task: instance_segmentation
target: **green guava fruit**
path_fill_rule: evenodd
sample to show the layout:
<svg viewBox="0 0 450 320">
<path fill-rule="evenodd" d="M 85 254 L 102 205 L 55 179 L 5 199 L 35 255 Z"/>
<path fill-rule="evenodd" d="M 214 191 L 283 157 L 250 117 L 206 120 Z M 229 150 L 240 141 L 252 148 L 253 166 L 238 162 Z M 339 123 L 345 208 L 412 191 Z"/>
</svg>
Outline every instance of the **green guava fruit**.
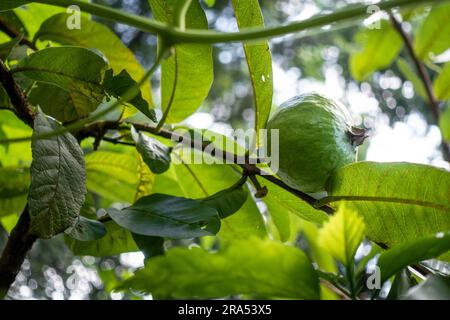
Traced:
<svg viewBox="0 0 450 320">
<path fill-rule="evenodd" d="M 356 161 L 357 151 L 357 146 L 363 142 L 366 136 L 364 129 L 353 127 L 350 115 L 344 105 L 318 93 L 311 93 L 294 97 L 281 105 L 268 122 L 268 151 L 272 150 L 270 129 L 279 129 L 279 169 L 277 173 L 284 182 L 291 187 L 304 192 L 311 193 L 325 191 L 325 186 L 328 179 L 338 168 Z"/>
</svg>

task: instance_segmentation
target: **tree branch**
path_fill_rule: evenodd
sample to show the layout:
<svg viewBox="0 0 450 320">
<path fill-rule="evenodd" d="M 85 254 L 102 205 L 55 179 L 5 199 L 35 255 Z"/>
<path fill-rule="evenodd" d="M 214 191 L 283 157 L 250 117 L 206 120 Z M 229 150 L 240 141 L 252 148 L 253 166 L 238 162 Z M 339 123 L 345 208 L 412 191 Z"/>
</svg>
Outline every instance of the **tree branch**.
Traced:
<svg viewBox="0 0 450 320">
<path fill-rule="evenodd" d="M 436 123 L 439 123 L 440 113 L 439 106 L 439 102 L 434 93 L 433 89 L 432 82 L 426 69 L 424 65 L 417 56 L 415 52 L 411 38 L 407 35 L 405 31 L 403 30 L 401 22 L 397 20 L 393 13 L 389 13 L 390 19 L 395 29 L 401 37 L 404 43 L 408 53 L 413 61 L 418 75 L 420 79 L 424 86 L 428 100 L 429 106 L 431 110 Z M 450 151 L 449 147 L 444 140 L 442 143 L 442 149 L 444 158 L 446 161 L 450 161 Z"/>
<path fill-rule="evenodd" d="M 5 21 L 2 19 L 0 19 L 0 31 L 2 31 L 7 35 L 12 38 L 14 38 L 22 36 L 22 34 L 18 31 L 12 27 Z M 38 50 L 34 43 L 27 38 L 23 37 L 20 42 L 20 44 L 25 45 L 34 50 L 34 52 Z"/>
<path fill-rule="evenodd" d="M 334 214 L 334 209 L 326 204 L 317 208 L 318 201 L 309 195 L 296 189 L 292 188 L 276 177 L 265 172 L 254 164 L 252 164 L 248 156 L 242 157 L 217 148 L 215 148 L 213 156 L 219 157 L 226 161 L 232 160 L 234 164 L 238 165 L 250 175 L 257 175 L 280 187 L 309 204 L 311 206 L 328 214 Z M 180 143 L 198 150 L 203 151 L 210 146 L 210 142 L 204 141 L 200 144 L 197 143 L 188 136 L 179 134 L 166 129 L 162 129 L 158 131 L 156 127 L 151 125 L 136 123 L 131 123 L 137 130 L 146 132 Z M 104 122 L 102 123 L 97 123 L 87 127 L 78 133 L 78 139 L 82 139 L 88 137 L 97 137 L 96 131 L 100 128 L 117 129 L 123 124 L 119 122 Z"/>
<path fill-rule="evenodd" d="M 10 286 L 14 281 L 19 271 L 27 253 L 32 247 L 37 238 L 28 233 L 29 229 L 30 219 L 29 213 L 27 205 L 14 229 L 12 230 L 5 248 L 0 258 L 0 298 L 5 296 Z M 11 74 L 0 58 L 0 81 L 7 93 L 12 104 L 16 108 L 13 111 L 17 116 L 21 120 L 32 128 L 33 128 L 35 114 L 28 102 L 26 95 L 15 81 Z"/>
</svg>

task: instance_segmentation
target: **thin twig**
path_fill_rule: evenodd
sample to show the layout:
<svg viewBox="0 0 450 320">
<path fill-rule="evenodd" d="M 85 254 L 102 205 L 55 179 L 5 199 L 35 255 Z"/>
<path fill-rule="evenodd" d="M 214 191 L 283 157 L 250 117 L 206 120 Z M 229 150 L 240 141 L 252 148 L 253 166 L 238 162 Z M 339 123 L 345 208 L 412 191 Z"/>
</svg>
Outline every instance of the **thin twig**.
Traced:
<svg viewBox="0 0 450 320">
<path fill-rule="evenodd" d="M 439 106 L 439 102 L 434 93 L 433 88 L 432 82 L 426 69 L 425 66 L 417 56 L 415 52 L 411 38 L 409 37 L 403 29 L 401 22 L 397 20 L 393 13 L 389 13 L 390 19 L 395 29 L 401 37 L 404 43 L 408 53 L 413 61 L 418 75 L 420 79 L 424 86 L 428 100 L 430 109 L 437 124 L 439 123 L 440 113 Z M 450 161 L 450 151 L 449 147 L 445 141 L 442 141 L 442 147 L 443 155 L 446 161 Z"/>
</svg>

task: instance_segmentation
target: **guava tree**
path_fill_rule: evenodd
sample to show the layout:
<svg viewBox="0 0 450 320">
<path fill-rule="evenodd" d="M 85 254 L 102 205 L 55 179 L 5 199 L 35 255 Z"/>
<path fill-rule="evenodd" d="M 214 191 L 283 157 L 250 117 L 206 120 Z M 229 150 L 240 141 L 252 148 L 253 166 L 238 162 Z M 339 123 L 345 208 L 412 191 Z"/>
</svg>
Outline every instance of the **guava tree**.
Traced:
<svg viewBox="0 0 450 320">
<path fill-rule="evenodd" d="M 344 106 L 314 93 L 288 101 L 271 115 L 273 91 L 272 56 L 267 40 L 292 34 L 318 37 L 348 22 L 368 18 L 375 7 L 359 4 L 297 22 L 266 28 L 258 0 L 231 0 L 239 31 L 230 33 L 209 30 L 204 8 L 215 1 L 181 0 L 149 0 L 152 19 L 81 0 L 0 0 L 0 221 L 10 236 L 0 258 L 0 293 L 5 297 L 31 247 L 39 239 L 51 239 L 63 233 L 67 249 L 79 256 L 107 257 L 140 250 L 146 257 L 144 268 L 116 282 L 113 289 L 153 294 L 153 298 L 216 298 L 229 296 L 296 299 L 379 298 L 383 283 L 392 283 L 388 298 L 449 298 L 449 279 L 424 260 L 447 262 L 450 245 L 450 172 L 430 166 L 408 163 L 354 162 L 357 148 L 367 135 L 363 129 L 352 126 Z M 361 81 L 396 62 L 429 107 L 435 124 L 441 125 L 443 158 L 449 161 L 450 109 L 444 105 L 450 98 L 450 63 L 435 58 L 449 49 L 450 3 L 446 1 L 394 0 L 377 2 L 376 9 L 386 14 L 374 16 L 371 27 L 362 26 L 355 39 L 358 49 L 351 54 L 349 70 L 356 81 Z M 196 112 L 210 92 L 214 79 L 213 45 L 233 42 L 243 43 L 253 97 L 255 135 L 244 145 L 213 132 L 188 127 L 181 122 Z M 146 71 L 116 34 L 94 17 L 122 23 L 158 37 L 158 47 L 153 64 Z M 267 129 L 279 129 L 279 172 L 258 157 L 270 144 L 258 134 Z M 161 78 L 159 107 L 153 101 L 150 78 Z M 300 233 L 307 246 L 296 243 Z M 358 248 L 371 248 L 364 254 L 357 254 Z"/>
</svg>

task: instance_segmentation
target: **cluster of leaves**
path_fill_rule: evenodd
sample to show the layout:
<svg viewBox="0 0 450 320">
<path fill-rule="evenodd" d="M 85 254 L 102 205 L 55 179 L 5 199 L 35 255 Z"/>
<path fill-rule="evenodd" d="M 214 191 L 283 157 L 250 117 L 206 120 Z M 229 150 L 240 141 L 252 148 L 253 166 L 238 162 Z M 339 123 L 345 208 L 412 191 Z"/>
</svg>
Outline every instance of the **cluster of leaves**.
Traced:
<svg viewBox="0 0 450 320">
<path fill-rule="evenodd" d="M 240 295 L 256 297 L 313 299 L 336 297 L 329 287 L 354 299 L 366 291 L 366 266 L 375 260 L 380 271 L 378 283 L 394 279 L 390 298 L 423 297 L 423 291 L 436 282 L 448 284 L 438 276 L 433 276 L 415 286 L 419 282 L 408 270 L 408 266 L 433 257 L 448 261 L 450 245 L 450 205 L 449 201 L 450 173 L 430 166 L 404 163 L 381 163 L 361 162 L 342 168 L 331 177 L 327 189 L 328 195 L 314 207 L 277 185 L 254 176 L 253 185 L 264 184 L 269 191 L 263 200 L 256 199 L 250 195 L 254 188 L 235 164 L 192 164 L 187 159 L 198 156 L 197 152 L 161 137 L 156 130 L 166 123 L 177 124 L 195 112 L 208 94 L 213 80 L 212 47 L 206 44 L 176 43 L 161 68 L 161 107 L 163 114 L 158 126 L 150 123 L 157 121 L 149 83 L 145 83 L 134 99 L 123 99 L 145 74 L 132 52 L 109 29 L 85 14 L 81 17 L 82 29 L 68 30 L 66 26 L 67 14 L 56 8 L 15 0 L 1 2 L 0 17 L 25 36 L 33 39 L 34 49 L 24 47 L 21 36 L 12 40 L 0 34 L 0 58 L 7 63 L 15 80 L 27 94 L 35 112 L 34 125 L 31 130 L 11 113 L 16 108 L 4 87 L 0 86 L 0 107 L 7 110 L 0 111 L 0 139 L 12 139 L 34 134 L 33 142 L 3 144 L 0 148 L 0 221 L 8 231 L 27 206 L 31 220 L 30 232 L 44 240 L 65 232 L 66 245 L 77 255 L 103 257 L 141 250 L 146 256 L 146 267 L 117 286 L 116 290 L 129 288 L 151 293 L 158 298 L 214 298 Z M 267 41 L 244 44 L 250 78 L 254 91 L 255 129 L 264 128 L 270 113 L 273 91 L 271 55 Z M 199 1 L 149 0 L 153 15 L 160 22 L 183 29 L 208 29 L 206 16 Z M 352 71 L 358 80 L 391 63 L 400 49 L 369 59 L 373 47 L 381 49 L 377 41 L 390 41 L 389 23 L 382 21 L 383 31 L 365 31 L 364 50 L 352 57 Z M 51 134 L 67 125 L 97 113 L 115 101 L 121 102 L 121 109 L 102 118 L 119 124 L 116 128 L 97 133 L 96 138 L 79 141 L 76 133 Z M 231 0 L 239 28 L 263 27 L 263 18 L 257 0 Z M 415 44 L 421 57 L 426 60 L 430 52 L 437 54 L 450 47 L 447 38 L 440 39 L 438 47 L 424 44 L 432 35 L 433 15 L 450 7 L 442 5 L 430 11 Z M 445 66 L 435 82 L 435 89 L 441 99 L 448 99 L 446 72 Z M 362 259 L 354 260 L 365 237 L 373 242 L 371 252 Z M 307 240 L 309 250 L 302 250 L 293 245 L 299 233 Z M 319 207 L 327 204 L 338 212 L 331 217 L 327 216 Z M 102 139 L 126 144 L 128 146 L 99 144 Z M 166 48 L 168 39 L 160 37 L 160 51 Z M 151 124 L 152 137 L 142 129 Z M 327 286 L 320 284 L 319 278 L 327 282 Z M 212 133 L 203 130 L 205 138 Z M 377 297 L 378 290 L 370 292 Z"/>
</svg>

